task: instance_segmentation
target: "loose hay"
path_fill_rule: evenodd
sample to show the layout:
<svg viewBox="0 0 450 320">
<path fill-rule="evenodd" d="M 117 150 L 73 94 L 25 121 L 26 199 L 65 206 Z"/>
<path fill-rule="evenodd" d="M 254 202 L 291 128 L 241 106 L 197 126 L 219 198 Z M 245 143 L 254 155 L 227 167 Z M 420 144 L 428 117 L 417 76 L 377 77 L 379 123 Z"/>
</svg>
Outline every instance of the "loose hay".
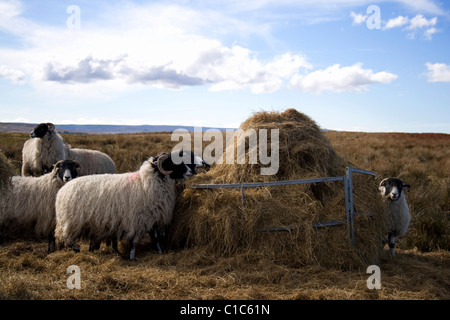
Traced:
<svg viewBox="0 0 450 320">
<path fill-rule="evenodd" d="M 210 171 L 190 179 L 179 197 L 171 231 L 171 242 L 174 247 L 208 246 L 210 254 L 225 256 L 240 253 L 263 255 L 280 263 L 293 266 L 312 264 L 346 269 L 365 266 L 378 262 L 382 251 L 381 238 L 385 230 L 385 220 L 375 178 L 360 174 L 353 174 L 354 199 L 355 208 L 358 213 L 373 214 L 373 218 L 358 214 L 355 220 L 356 246 L 352 246 L 348 237 L 347 225 L 317 229 L 312 227 L 314 223 L 345 219 L 345 206 L 343 182 L 335 182 L 269 187 L 245 188 L 245 200 L 242 205 L 241 189 L 194 189 L 189 187 L 193 184 L 218 183 L 235 183 L 292 180 L 345 175 L 345 167 L 352 165 L 336 153 L 315 122 L 305 115 L 293 109 L 289 109 L 282 113 L 272 112 L 256 113 L 241 125 L 241 129 L 279 129 L 279 170 L 275 175 L 265 176 L 260 175 L 261 164 L 218 164 L 212 167 Z M 296 226 L 295 230 L 276 232 L 262 231 L 273 226 Z M 236 149 L 236 142 L 226 147 Z M 248 138 L 245 154 L 248 160 Z"/>
</svg>

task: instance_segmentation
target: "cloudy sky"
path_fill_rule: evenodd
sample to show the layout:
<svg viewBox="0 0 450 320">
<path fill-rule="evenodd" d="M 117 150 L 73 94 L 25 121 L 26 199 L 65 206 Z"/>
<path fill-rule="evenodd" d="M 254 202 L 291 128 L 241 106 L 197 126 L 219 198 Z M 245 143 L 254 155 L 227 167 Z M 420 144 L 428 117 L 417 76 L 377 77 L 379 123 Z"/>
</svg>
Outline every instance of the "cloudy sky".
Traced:
<svg viewBox="0 0 450 320">
<path fill-rule="evenodd" d="M 0 122 L 41 122 L 91 124 L 157 124 L 220 127 L 236 127 L 253 113 L 261 110 L 278 111 L 293 107 L 313 118 L 321 127 L 338 130 L 363 131 L 436 132 L 450 133 L 450 4 L 444 1 L 422 0 L 373 1 L 359 0 L 276 0 L 120 1 L 0 0 Z"/>
</svg>

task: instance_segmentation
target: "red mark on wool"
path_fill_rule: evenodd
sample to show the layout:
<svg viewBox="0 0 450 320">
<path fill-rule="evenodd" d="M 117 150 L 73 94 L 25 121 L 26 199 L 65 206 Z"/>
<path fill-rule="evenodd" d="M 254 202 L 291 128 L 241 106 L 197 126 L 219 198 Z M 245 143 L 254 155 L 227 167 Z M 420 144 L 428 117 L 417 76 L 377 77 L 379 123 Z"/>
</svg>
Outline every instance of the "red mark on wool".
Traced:
<svg viewBox="0 0 450 320">
<path fill-rule="evenodd" d="M 134 172 L 136 173 L 133 173 L 128 176 L 128 180 L 132 181 L 133 182 L 139 179 L 140 175 L 140 173 L 138 172 Z"/>
</svg>

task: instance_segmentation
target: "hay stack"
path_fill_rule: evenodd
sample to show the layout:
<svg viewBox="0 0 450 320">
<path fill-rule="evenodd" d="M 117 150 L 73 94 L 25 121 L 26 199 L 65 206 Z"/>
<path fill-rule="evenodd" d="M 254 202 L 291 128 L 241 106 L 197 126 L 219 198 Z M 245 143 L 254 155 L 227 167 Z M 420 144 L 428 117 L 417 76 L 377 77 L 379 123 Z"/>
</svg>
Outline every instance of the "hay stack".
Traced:
<svg viewBox="0 0 450 320">
<path fill-rule="evenodd" d="M 357 246 L 352 246 L 348 238 L 347 225 L 319 229 L 311 227 L 314 223 L 345 219 L 345 206 L 343 182 L 337 182 L 270 187 L 249 188 L 245 189 L 245 201 L 242 205 L 241 189 L 195 189 L 188 187 L 193 184 L 216 183 L 234 183 L 307 179 L 315 177 L 340 176 L 345 175 L 345 167 L 352 165 L 336 153 L 315 122 L 305 115 L 293 109 L 289 109 L 282 113 L 272 112 L 258 112 L 241 124 L 241 129 L 279 129 L 279 170 L 275 175 L 265 176 L 260 175 L 260 164 L 215 164 L 208 173 L 198 175 L 187 182 L 187 186 L 179 197 L 171 231 L 172 246 L 190 247 L 199 245 L 208 247 L 210 254 L 227 255 L 241 253 L 263 255 L 284 264 L 295 265 L 316 264 L 341 268 L 361 267 L 377 261 L 381 252 L 380 238 L 385 229 L 381 203 L 375 178 L 355 173 L 353 182 L 355 207 L 358 212 L 375 214 L 374 219 L 361 215 L 355 221 Z M 275 226 L 295 226 L 300 228 L 291 231 L 271 232 L 261 230 Z M 226 147 L 236 149 L 234 142 Z"/>
</svg>

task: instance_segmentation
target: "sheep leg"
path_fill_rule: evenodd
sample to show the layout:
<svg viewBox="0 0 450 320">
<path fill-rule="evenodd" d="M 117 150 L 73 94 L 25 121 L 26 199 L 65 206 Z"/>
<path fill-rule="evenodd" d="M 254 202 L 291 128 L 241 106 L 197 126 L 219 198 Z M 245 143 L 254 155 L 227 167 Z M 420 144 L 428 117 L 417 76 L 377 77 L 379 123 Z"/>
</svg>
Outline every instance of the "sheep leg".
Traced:
<svg viewBox="0 0 450 320">
<path fill-rule="evenodd" d="M 387 242 L 387 240 L 386 236 L 383 236 L 381 240 L 382 242 L 382 248 L 384 249 L 385 246 Z"/>
<path fill-rule="evenodd" d="M 391 233 L 388 234 L 389 240 L 389 244 L 390 252 L 392 256 L 395 256 L 395 236 Z"/>
<path fill-rule="evenodd" d="M 79 247 L 75 242 L 71 242 L 69 245 L 69 246 L 74 252 L 78 253 L 80 252 L 80 248 Z"/>
<path fill-rule="evenodd" d="M 94 252 L 94 250 L 98 250 L 100 247 L 100 242 L 92 240 L 90 242 L 89 248 L 89 252 Z"/>
<path fill-rule="evenodd" d="M 106 241 L 106 245 L 109 247 L 111 244 L 113 252 L 118 253 L 118 246 L 117 237 L 116 239 L 115 237 L 111 239 Z"/>
<path fill-rule="evenodd" d="M 130 241 L 130 249 L 129 260 L 132 261 L 135 259 L 135 253 L 136 247 L 135 249 L 137 242 L 137 236 L 135 235 Z"/>
<path fill-rule="evenodd" d="M 56 251 L 56 241 L 54 236 L 54 232 L 51 232 L 48 236 L 48 253 L 52 253 Z"/>
<path fill-rule="evenodd" d="M 116 238 L 114 238 L 110 241 L 112 241 L 112 248 L 114 252 L 118 254 L 119 250 L 118 252 L 118 242 Z"/>
<path fill-rule="evenodd" d="M 160 255 L 161 254 L 163 253 L 162 247 L 161 249 L 160 235 L 156 226 L 155 228 L 154 228 L 148 232 L 151 238 L 152 242 L 152 243 Z"/>
</svg>

